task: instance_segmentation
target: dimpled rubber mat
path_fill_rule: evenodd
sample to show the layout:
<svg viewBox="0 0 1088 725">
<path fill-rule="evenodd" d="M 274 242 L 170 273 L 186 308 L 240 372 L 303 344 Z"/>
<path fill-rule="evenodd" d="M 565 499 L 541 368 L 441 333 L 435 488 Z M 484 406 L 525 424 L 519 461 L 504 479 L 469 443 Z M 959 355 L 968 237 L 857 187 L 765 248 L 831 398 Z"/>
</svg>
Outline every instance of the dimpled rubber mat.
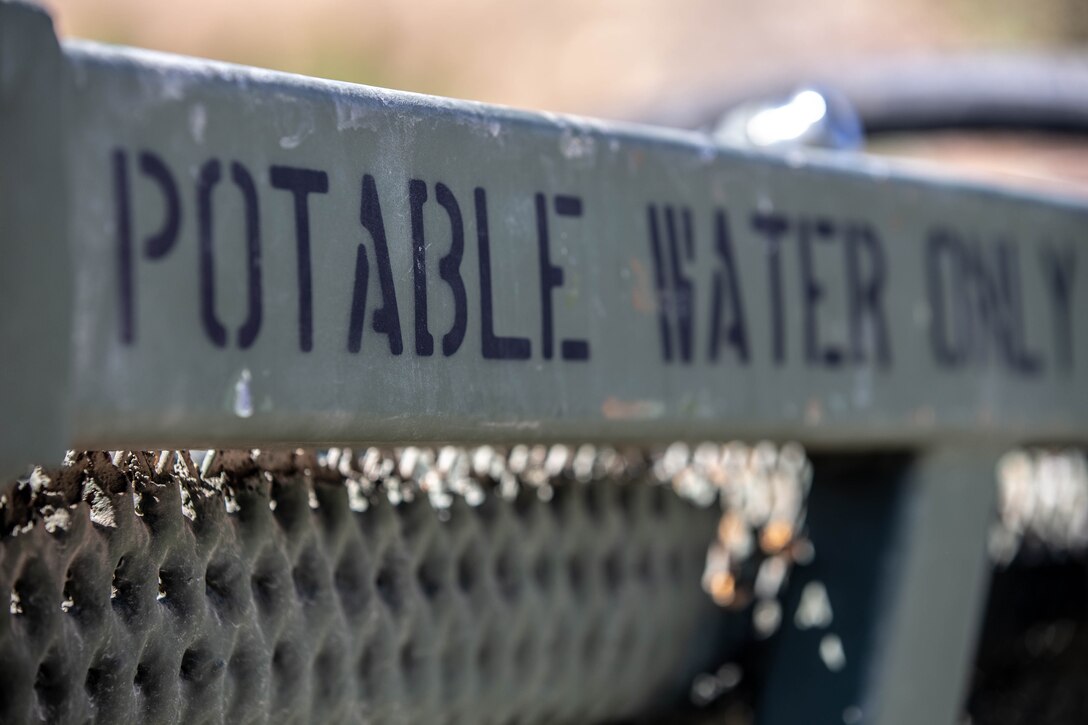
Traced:
<svg viewBox="0 0 1088 725">
<path fill-rule="evenodd" d="M 650 484 L 647 467 L 598 453 L 586 461 L 541 459 L 512 467 L 507 454 L 443 449 L 437 452 L 351 452 L 208 455 L 200 472 L 188 456 L 142 452 L 70 454 L 63 467 L 8 486 L 3 497 L 0 591 L 10 592 L 10 606 L 0 607 L 0 722 L 124 723 L 591 722 L 642 715 L 687 694 L 707 627 L 722 616 L 699 586 L 708 542 L 714 538 L 719 510 L 694 506 L 665 486 Z"/>
</svg>

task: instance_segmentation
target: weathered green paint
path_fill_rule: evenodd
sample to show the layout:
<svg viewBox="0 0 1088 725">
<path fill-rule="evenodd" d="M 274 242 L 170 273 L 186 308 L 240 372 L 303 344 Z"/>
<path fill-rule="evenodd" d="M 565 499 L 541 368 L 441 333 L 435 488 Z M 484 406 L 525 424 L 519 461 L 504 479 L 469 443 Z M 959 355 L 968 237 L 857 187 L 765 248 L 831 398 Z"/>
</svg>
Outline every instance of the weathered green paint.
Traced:
<svg viewBox="0 0 1088 725">
<path fill-rule="evenodd" d="M 70 398 L 72 253 L 64 224 L 70 207 L 61 167 L 64 154 L 61 129 L 62 59 L 49 15 L 30 5 L 4 3 L 0 5 L 0 250 L 0 474 L 8 475 L 34 460 L 56 460 L 69 440 Z"/>
<path fill-rule="evenodd" d="M 1088 206 L 916 176 L 856 155 L 764 156 L 716 147 L 705 135 L 529 113 L 122 49 L 71 43 L 63 49 L 68 85 L 61 85 L 67 146 L 62 174 L 72 196 L 50 198 L 41 223 L 67 222 L 75 290 L 73 444 L 89 447 L 302 444 L 356 441 L 648 440 L 769 436 L 837 446 L 914 445 L 950 438 L 1083 439 L 1088 431 L 1088 329 L 1077 313 L 1088 301 Z M 965 250 L 979 244 L 990 280 L 1005 289 L 992 304 L 970 292 L 976 340 L 988 340 L 988 358 L 942 368 L 933 350 L 933 306 L 927 280 L 927 242 L 937 229 L 950 233 Z M 694 288 L 692 361 L 664 361 L 648 208 L 654 204 L 664 236 L 666 206 L 691 209 L 693 257 L 683 268 Z M 269 180 L 275 164 L 324 171 L 329 191 L 308 195 L 313 293 L 312 350 L 300 350 L 300 296 L 294 196 Z M 709 360 L 714 278 L 721 268 L 715 224 L 717 211 L 726 212 L 750 360 L 725 343 L 716 361 Z M 371 326 L 381 287 L 375 242 L 360 220 L 364 175 L 372 175 L 381 206 L 404 349 L 399 356 Z M 463 216 L 467 327 L 458 351 L 447 358 L 441 343 L 453 320 L 453 292 L 439 276 L 439 259 L 451 249 L 450 222 L 436 201 L 438 181 L 449 187 Z M 227 343 L 219 348 L 201 323 L 199 179 L 208 160 L 219 160 L 221 175 L 212 192 L 216 305 Z M 486 189 L 495 334 L 528 338 L 528 360 L 484 359 L 475 189 Z M 262 316 L 251 347 L 237 341 L 248 311 L 243 193 L 231 176 L 235 161 L 251 175 L 259 207 Z M 416 354 L 409 183 L 425 181 L 426 271 L 433 356 Z M 118 198 L 114 158 L 122 151 L 131 197 L 133 343 L 121 341 Z M 167 255 L 151 260 L 143 247 L 164 221 L 164 195 L 138 164 L 143 151 L 162 160 L 178 182 L 179 236 Z M 553 290 L 555 355 L 545 360 L 535 195 L 544 194 L 552 264 L 563 269 L 564 283 Z M 873 281 L 872 258 L 857 238 L 862 227 L 880 240 L 886 279 L 874 305 L 851 308 L 848 248 L 859 249 L 856 292 Z M 806 363 L 805 289 L 799 228 L 809 224 L 812 277 L 824 296 L 815 303 L 817 360 Z M 358 246 L 363 244 L 369 265 L 365 321 L 359 353 L 348 350 Z M 878 356 L 873 333 L 862 339 L 859 361 L 848 343 L 852 309 L 887 323 L 888 357 Z M 775 256 L 751 220 L 770 213 L 784 214 L 790 227 Z M 784 353 L 779 363 L 774 353 L 772 259 L 780 260 Z M 588 341 L 589 361 L 562 360 L 562 339 Z M 556 195 L 580 197 L 582 217 L 557 214 Z M 944 300 L 958 299 L 962 281 L 944 281 Z M 1066 298 L 1055 298 L 1053 274 L 1062 274 Z M 825 350 L 837 345 L 846 357 L 835 367 Z M 34 318 L 35 305 L 4 313 Z M 1000 253 L 1013 273 L 1001 278 Z M 951 307 L 941 319 L 960 325 Z"/>
</svg>

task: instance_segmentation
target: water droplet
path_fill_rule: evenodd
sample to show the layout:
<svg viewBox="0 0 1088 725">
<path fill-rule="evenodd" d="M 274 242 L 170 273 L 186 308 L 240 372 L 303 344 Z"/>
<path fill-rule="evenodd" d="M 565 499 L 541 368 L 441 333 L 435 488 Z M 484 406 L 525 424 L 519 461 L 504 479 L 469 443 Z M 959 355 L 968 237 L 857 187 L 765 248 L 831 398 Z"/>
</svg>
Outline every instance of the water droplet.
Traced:
<svg viewBox="0 0 1088 725">
<path fill-rule="evenodd" d="M 841 671 L 846 666 L 846 657 L 841 639 L 836 634 L 827 634 L 821 640 L 819 646 L 819 653 L 821 658 L 830 671 L 835 672 Z"/>
<path fill-rule="evenodd" d="M 740 683 L 743 677 L 743 671 L 741 667 L 734 663 L 728 663 L 720 668 L 717 674 L 719 682 L 724 689 L 733 689 Z"/>
<path fill-rule="evenodd" d="M 833 613 L 828 595 L 825 586 L 820 582 L 814 581 L 807 584 L 802 592 L 800 601 L 794 619 L 795 626 L 802 630 L 813 628 L 826 628 L 833 622 Z"/>
<path fill-rule="evenodd" d="M 251 387 L 252 376 L 248 369 L 243 369 L 234 385 L 234 398 L 233 409 L 235 414 L 239 417 L 244 418 L 248 418 L 252 416 L 254 411 Z"/>
<path fill-rule="evenodd" d="M 760 600 L 755 606 L 753 610 L 753 623 L 758 637 L 765 639 L 773 634 L 778 629 L 781 622 L 781 606 L 776 600 Z"/>
<path fill-rule="evenodd" d="M 712 702 L 720 693 L 721 689 L 716 677 L 706 674 L 701 674 L 696 677 L 692 687 L 692 698 L 696 705 L 705 706 Z"/>
</svg>

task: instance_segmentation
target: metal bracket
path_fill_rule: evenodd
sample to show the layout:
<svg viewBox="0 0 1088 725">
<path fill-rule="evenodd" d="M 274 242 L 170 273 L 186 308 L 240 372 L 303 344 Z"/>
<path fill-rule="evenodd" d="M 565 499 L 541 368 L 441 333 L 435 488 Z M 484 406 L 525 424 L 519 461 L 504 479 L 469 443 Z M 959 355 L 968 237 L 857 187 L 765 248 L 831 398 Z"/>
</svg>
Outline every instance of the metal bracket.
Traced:
<svg viewBox="0 0 1088 725">
<path fill-rule="evenodd" d="M 935 449 L 918 455 L 896 454 L 827 457 L 813 461 L 816 474 L 808 509 L 809 532 L 818 555 L 811 566 L 797 570 L 785 601 L 784 630 L 779 634 L 759 712 L 761 724 L 806 722 L 893 725 L 916 723 L 955 723 L 961 715 L 965 688 L 991 568 L 985 545 L 994 514 L 995 470 L 1000 450 L 968 447 Z"/>
</svg>

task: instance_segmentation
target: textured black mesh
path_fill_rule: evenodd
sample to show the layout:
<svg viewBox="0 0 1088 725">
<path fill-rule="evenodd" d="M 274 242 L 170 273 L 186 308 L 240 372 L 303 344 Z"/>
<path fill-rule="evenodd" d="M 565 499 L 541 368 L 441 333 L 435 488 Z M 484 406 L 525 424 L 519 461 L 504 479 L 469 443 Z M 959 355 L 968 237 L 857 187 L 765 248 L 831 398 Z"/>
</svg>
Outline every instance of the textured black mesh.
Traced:
<svg viewBox="0 0 1088 725">
<path fill-rule="evenodd" d="M 0 722 L 307 723 L 340 722 L 586 722 L 630 716 L 686 691 L 695 667 L 692 646 L 709 620 L 720 615 L 700 587 L 707 542 L 713 539 L 719 511 L 695 507 L 661 485 L 640 485 L 641 470 L 607 474 L 581 484 L 562 474 L 543 486 L 472 474 L 480 488 L 449 494 L 397 485 L 393 466 L 373 462 L 370 477 L 314 465 L 314 458 L 288 455 L 255 463 L 247 456 L 231 458 L 200 480 L 191 467 L 169 465 L 159 474 L 146 455 L 80 454 L 63 469 L 7 488 L 3 503 L 0 592 L 10 592 L 10 606 L 0 606 Z"/>
</svg>

